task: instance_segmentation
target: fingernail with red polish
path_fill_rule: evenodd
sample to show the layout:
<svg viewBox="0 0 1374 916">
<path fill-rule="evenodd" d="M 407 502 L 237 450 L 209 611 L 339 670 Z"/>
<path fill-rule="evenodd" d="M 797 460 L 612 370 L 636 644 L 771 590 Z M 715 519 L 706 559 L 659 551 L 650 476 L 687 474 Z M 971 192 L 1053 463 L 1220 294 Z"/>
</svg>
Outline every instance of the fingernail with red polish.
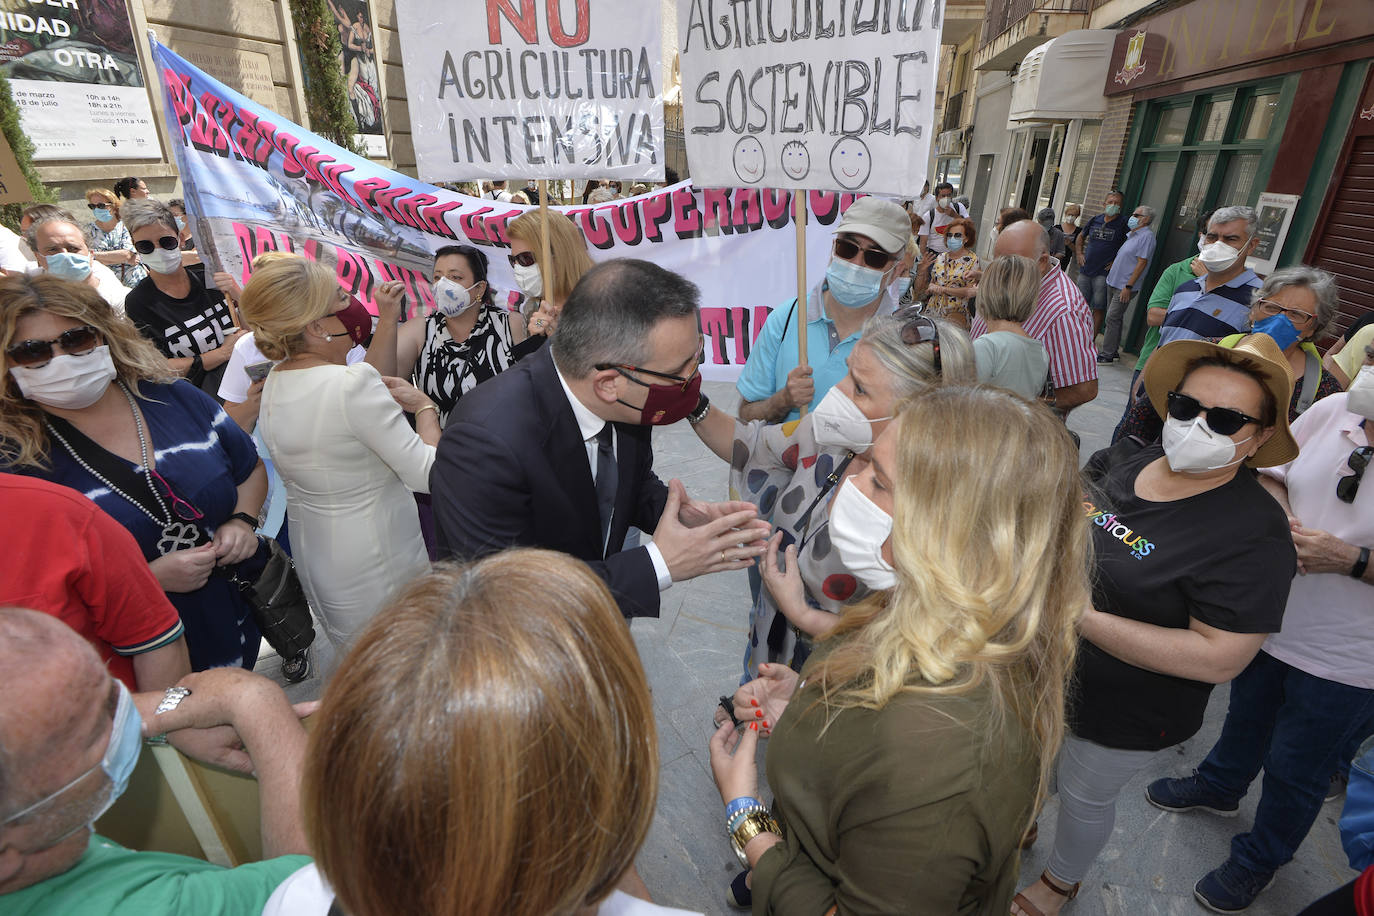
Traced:
<svg viewBox="0 0 1374 916">
<path fill-rule="evenodd" d="M 751 705 L 755 707 L 759 707 L 759 702 L 755 699 L 751 699 Z"/>
<path fill-rule="evenodd" d="M 761 710 L 755 710 L 755 715 L 760 718 L 764 715 L 763 714 Z"/>
<path fill-rule="evenodd" d="M 755 722 L 750 725 L 751 730 L 757 731 L 759 726 L 757 722 Z"/>
</svg>

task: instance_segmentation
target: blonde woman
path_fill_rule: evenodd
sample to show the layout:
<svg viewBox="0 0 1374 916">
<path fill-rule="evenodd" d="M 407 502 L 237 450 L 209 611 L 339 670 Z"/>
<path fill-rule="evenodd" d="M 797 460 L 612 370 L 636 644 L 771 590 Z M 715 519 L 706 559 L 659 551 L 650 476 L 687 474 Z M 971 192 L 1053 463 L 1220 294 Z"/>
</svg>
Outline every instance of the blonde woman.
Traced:
<svg viewBox="0 0 1374 916">
<path fill-rule="evenodd" d="M 545 289 L 545 265 L 541 264 L 543 232 L 541 218 L 537 212 L 529 211 L 509 223 L 507 233 L 511 247 L 508 257 L 515 276 L 517 286 L 527 299 L 528 337 L 512 349 L 516 361 L 538 350 L 554 332 L 562 306 L 580 279 L 593 265 L 583 235 L 570 218 L 560 214 L 549 214 L 550 264 L 547 271 L 549 288 Z"/>
<path fill-rule="evenodd" d="M 987 332 L 973 341 L 980 381 L 1013 391 L 1025 398 L 1033 399 L 1045 392 L 1048 381 L 1049 357 L 1045 345 L 1026 333 L 1023 324 L 1033 314 L 1042 278 L 1035 261 L 1021 256 L 1010 255 L 995 259 L 983 273 L 979 294 L 979 313 L 986 323 Z"/>
<path fill-rule="evenodd" d="M 847 609 L 799 675 L 782 665 L 769 665 L 734 695 L 736 709 L 755 710 L 754 723 L 739 733 L 727 722 L 710 740 L 711 761 L 738 855 L 751 868 L 755 913 L 913 912 L 977 914 L 1007 914 L 1016 885 L 1019 842 L 1045 792 L 1049 768 L 1064 731 L 1064 695 L 1075 652 L 1075 623 L 1089 602 L 1089 548 L 1075 448 L 1063 425 L 1045 408 L 992 388 L 934 387 L 915 395 L 874 444 L 871 463 L 844 484 L 830 511 L 830 540 L 852 569 L 874 585 L 889 585 Z M 759 801 L 755 754 L 758 737 L 771 731 L 766 776 L 776 799 L 771 815 Z"/>
<path fill-rule="evenodd" d="M 121 220 L 118 199 L 112 190 L 104 188 L 92 188 L 86 194 L 86 202 L 93 218 L 86 229 L 94 259 L 110 268 L 124 286 L 131 289 L 147 276 L 148 272 L 140 263 L 132 238 Z"/>
<path fill-rule="evenodd" d="M 371 333 L 371 316 L 361 304 L 342 290 L 330 269 L 305 258 L 288 258 L 267 263 L 255 271 L 243 292 L 241 312 L 254 333 L 256 346 L 268 360 L 278 360 L 262 388 L 258 427 L 286 487 L 290 542 L 302 581 L 332 643 L 342 650 L 396 589 L 423 573 L 429 564 L 412 492 L 428 493 L 428 476 L 440 432 L 436 406 L 406 381 L 383 377 L 367 362 L 347 364 L 348 353 Z M 376 296 L 392 300 L 386 308 L 397 308 L 403 285 L 396 281 L 379 286 Z M 415 430 L 405 421 L 405 411 L 415 414 Z"/>
<path fill-rule="evenodd" d="M 254 533 L 267 491 L 267 476 L 252 441 L 209 396 L 177 378 L 165 359 L 89 286 L 43 275 L 0 279 L 0 470 L 37 477 L 81 492 L 133 534 L 150 568 L 182 618 L 193 670 L 234 664 L 253 669 L 261 640 L 248 605 L 227 577 L 213 575 L 217 568 L 246 564 L 240 572 L 253 579 L 267 558 Z"/>
<path fill-rule="evenodd" d="M 617 891 L 617 885 L 644 887 L 633 875 L 633 861 L 653 818 L 658 782 L 658 754 L 650 692 L 633 642 L 609 590 L 585 565 L 562 553 L 523 548 L 491 556 L 466 567 L 442 566 L 395 594 L 385 612 L 364 631 L 324 696 L 307 755 L 304 802 L 306 831 L 317 862 L 293 874 L 269 900 L 263 916 L 325 916 L 335 904 L 351 916 L 474 916 L 479 913 L 527 916 L 688 916 Z"/>
</svg>

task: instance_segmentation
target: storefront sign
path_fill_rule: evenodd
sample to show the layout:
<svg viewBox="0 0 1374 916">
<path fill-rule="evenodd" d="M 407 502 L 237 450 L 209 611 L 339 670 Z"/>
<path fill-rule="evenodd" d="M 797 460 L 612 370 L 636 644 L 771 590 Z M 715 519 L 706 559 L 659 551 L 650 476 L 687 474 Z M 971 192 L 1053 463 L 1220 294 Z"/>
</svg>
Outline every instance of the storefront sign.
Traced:
<svg viewBox="0 0 1374 916">
<path fill-rule="evenodd" d="M 159 158 L 161 154 L 125 4 L 83 0 L 47 0 L 41 3 L 5 2 L 0 9 L 0 70 L 10 80 L 13 96 L 20 110 L 24 130 L 35 145 L 35 160 L 110 160 Z"/>
<path fill-rule="evenodd" d="M 1370 16 L 1370 0 L 1196 0 L 1120 31 L 1116 37 L 1104 91 L 1109 96 L 1206 73 L 1269 60 L 1281 56 L 1374 35 L 1374 16 Z"/>
<path fill-rule="evenodd" d="M 925 174 L 934 123 L 934 101 L 943 1 L 828 4 L 806 0 L 743 4 L 735 0 L 677 0 L 687 153 L 696 184 L 710 186 L 753 186 L 798 189 L 834 189 L 918 197 Z"/>
<path fill-rule="evenodd" d="M 426 181 L 515 178 L 602 178 L 661 181 L 664 175 L 664 118 L 659 3 L 626 0 L 397 0 L 396 7 L 418 172 Z"/>
<path fill-rule="evenodd" d="M 1257 218 L 1257 236 L 1260 242 L 1247 260 L 1247 266 L 1261 275 L 1271 274 L 1276 267 L 1295 211 L 1301 197 L 1297 195 L 1262 193 L 1256 206 Z"/>
</svg>

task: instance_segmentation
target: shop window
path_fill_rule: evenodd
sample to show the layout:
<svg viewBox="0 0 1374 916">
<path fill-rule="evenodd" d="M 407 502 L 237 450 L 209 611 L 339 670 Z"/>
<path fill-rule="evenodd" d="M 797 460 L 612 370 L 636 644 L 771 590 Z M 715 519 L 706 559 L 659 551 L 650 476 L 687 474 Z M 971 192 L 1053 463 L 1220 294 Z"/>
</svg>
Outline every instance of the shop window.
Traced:
<svg viewBox="0 0 1374 916">
<path fill-rule="evenodd" d="M 1227 166 L 1217 198 L 1219 206 L 1236 205 L 1250 205 L 1257 197 L 1256 180 L 1261 158 L 1259 153 L 1238 153 L 1231 156 Z"/>
<path fill-rule="evenodd" d="M 1086 121 L 1082 123 L 1069 173 L 1069 179 L 1065 197 L 1065 201 L 1082 204 L 1086 195 L 1100 131 L 1100 121 Z"/>
<path fill-rule="evenodd" d="M 1160 113 L 1154 136 L 1152 145 L 1161 146 L 1178 145 L 1184 141 L 1191 109 L 1187 106 L 1163 109 Z"/>
<path fill-rule="evenodd" d="M 1227 123 L 1233 104 L 1233 98 L 1213 99 L 1204 107 L 1200 124 L 1198 142 L 1219 142 L 1223 140 Z"/>
<path fill-rule="evenodd" d="M 1268 139 L 1277 113 L 1280 97 L 1277 91 L 1253 94 L 1247 102 L 1241 118 L 1241 126 L 1236 139 L 1261 141 Z"/>
</svg>

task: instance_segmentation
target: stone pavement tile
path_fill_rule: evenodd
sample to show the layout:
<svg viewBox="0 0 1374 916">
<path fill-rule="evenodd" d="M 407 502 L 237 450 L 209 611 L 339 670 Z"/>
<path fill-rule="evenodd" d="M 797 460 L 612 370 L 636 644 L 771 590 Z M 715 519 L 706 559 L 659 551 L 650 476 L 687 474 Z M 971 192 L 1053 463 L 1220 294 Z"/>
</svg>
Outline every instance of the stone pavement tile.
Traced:
<svg viewBox="0 0 1374 916">
<path fill-rule="evenodd" d="M 739 870 L 739 864 L 724 835 L 723 810 L 710 775 L 690 759 L 683 758 L 663 766 L 660 779 L 657 815 L 637 860 L 637 866 L 656 903 L 715 915 L 733 912 L 725 904 L 724 893 L 730 881 Z M 714 804 L 702 804 L 707 796 L 715 799 Z"/>
</svg>

